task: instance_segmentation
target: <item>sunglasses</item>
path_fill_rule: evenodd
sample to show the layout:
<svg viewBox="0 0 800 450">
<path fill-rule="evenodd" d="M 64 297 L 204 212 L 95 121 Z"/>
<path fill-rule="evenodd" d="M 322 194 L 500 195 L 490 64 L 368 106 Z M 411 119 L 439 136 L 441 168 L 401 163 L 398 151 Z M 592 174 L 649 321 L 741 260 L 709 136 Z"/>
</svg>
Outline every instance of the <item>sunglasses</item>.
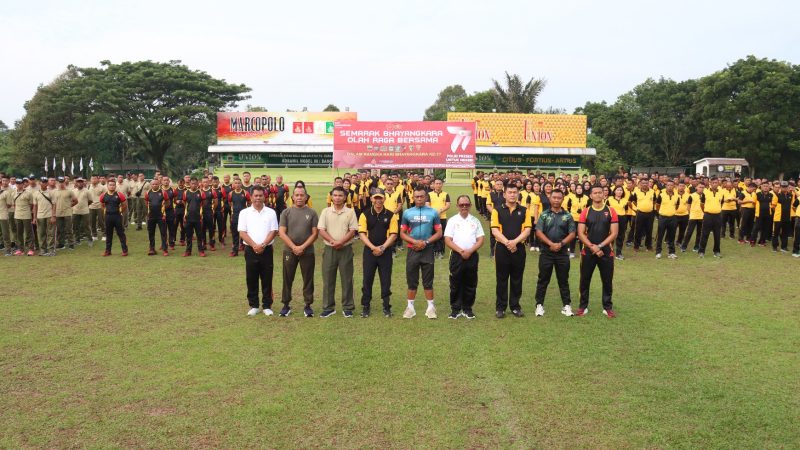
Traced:
<svg viewBox="0 0 800 450">
<path fill-rule="evenodd" d="M 461 203 L 463 204 L 459 204 L 456 206 L 461 207 L 469 207 L 472 205 L 469 203 Z"/>
</svg>

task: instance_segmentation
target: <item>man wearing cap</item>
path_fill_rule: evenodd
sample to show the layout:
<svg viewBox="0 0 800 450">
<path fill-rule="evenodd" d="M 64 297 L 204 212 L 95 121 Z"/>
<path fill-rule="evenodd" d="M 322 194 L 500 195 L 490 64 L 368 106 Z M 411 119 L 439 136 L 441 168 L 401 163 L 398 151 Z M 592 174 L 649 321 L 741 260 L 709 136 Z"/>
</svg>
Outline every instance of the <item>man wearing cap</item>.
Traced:
<svg viewBox="0 0 800 450">
<path fill-rule="evenodd" d="M 89 228 L 91 235 L 91 241 L 98 240 L 98 234 L 105 240 L 105 220 L 102 214 L 102 210 L 99 198 L 106 192 L 105 183 L 101 183 L 101 178 L 95 175 L 90 177 L 90 183 L 87 188 L 89 200 Z M 106 178 L 102 177 L 103 181 Z"/>
<path fill-rule="evenodd" d="M 373 283 L 376 270 L 378 271 L 381 289 L 381 296 L 383 304 L 383 313 L 385 317 L 391 317 L 391 277 L 393 262 L 391 249 L 397 237 L 398 231 L 398 216 L 384 208 L 385 192 L 379 188 L 373 188 L 371 198 L 371 208 L 363 210 L 359 220 L 359 229 L 360 239 L 364 244 L 362 260 L 363 267 L 362 290 L 362 317 L 366 318 L 370 316 Z"/>
<path fill-rule="evenodd" d="M 56 219 L 55 212 L 57 200 L 55 189 L 55 185 L 56 179 L 52 177 L 47 179 L 47 183 L 42 185 L 40 189 L 35 193 L 33 203 L 33 214 L 36 218 L 37 222 L 37 231 L 39 239 L 40 249 L 39 256 L 55 256 L 55 235 Z"/>
<path fill-rule="evenodd" d="M 72 250 L 75 244 L 73 230 L 73 213 L 72 209 L 77 203 L 77 196 L 74 190 L 67 188 L 67 183 L 65 177 L 58 177 L 58 186 L 54 193 L 56 206 L 55 210 L 56 224 L 57 248 L 60 249 L 67 247 Z"/>
<path fill-rule="evenodd" d="M 16 226 L 16 237 L 17 251 L 13 254 L 16 256 L 22 256 L 26 250 L 28 256 L 34 256 L 34 245 L 32 221 L 34 216 L 33 215 L 34 191 L 28 188 L 30 182 L 28 177 L 23 177 L 21 185 L 18 185 L 16 193 L 13 196 L 13 203 L 15 210 L 14 215 Z"/>
<path fill-rule="evenodd" d="M 76 245 L 79 245 L 85 238 L 90 246 L 94 245 L 89 227 L 89 206 L 91 202 L 88 190 L 85 187 L 85 181 L 82 177 L 78 177 L 75 182 L 75 186 L 74 191 L 77 202 L 72 208 L 73 218 L 73 233 Z"/>
</svg>

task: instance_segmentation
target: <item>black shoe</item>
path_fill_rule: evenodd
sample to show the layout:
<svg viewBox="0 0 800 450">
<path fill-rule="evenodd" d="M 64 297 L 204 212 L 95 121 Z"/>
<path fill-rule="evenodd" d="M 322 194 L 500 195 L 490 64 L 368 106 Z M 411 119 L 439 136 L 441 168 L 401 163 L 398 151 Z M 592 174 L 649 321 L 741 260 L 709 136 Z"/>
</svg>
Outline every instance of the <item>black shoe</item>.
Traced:
<svg viewBox="0 0 800 450">
<path fill-rule="evenodd" d="M 473 311 L 467 311 L 463 314 L 467 319 L 471 320 L 476 318 L 475 313 L 474 315 Z"/>
<path fill-rule="evenodd" d="M 505 318 L 506 316 L 505 311 L 496 311 L 496 318 L 501 319 Z"/>
<path fill-rule="evenodd" d="M 335 310 L 329 310 L 327 311 L 323 311 L 320 315 L 321 318 L 327 318 L 335 314 Z"/>
<path fill-rule="evenodd" d="M 312 308 L 309 306 L 305 306 L 304 311 L 304 313 L 305 317 L 309 317 L 309 318 L 314 316 L 314 312 Z"/>
<path fill-rule="evenodd" d="M 384 308 L 383 311 L 384 317 L 389 318 L 393 315 L 390 309 Z"/>
<path fill-rule="evenodd" d="M 353 316 L 353 311 L 346 310 L 342 312 L 345 318 L 352 318 Z"/>
<path fill-rule="evenodd" d="M 454 311 L 450 313 L 448 317 L 450 319 L 454 319 L 454 320 L 461 316 L 461 313 L 456 311 Z"/>
<path fill-rule="evenodd" d="M 370 315 L 370 308 L 363 308 L 361 313 L 361 317 L 364 318 L 368 318 Z"/>
<path fill-rule="evenodd" d="M 63 244 L 59 244 L 56 248 L 56 250 L 60 250 L 65 249 L 65 246 Z"/>
<path fill-rule="evenodd" d="M 292 310 L 291 309 L 289 306 L 284 306 L 281 310 L 279 314 L 280 317 L 288 317 L 290 314 Z"/>
<path fill-rule="evenodd" d="M 521 309 L 515 309 L 517 310 L 512 310 L 512 314 L 516 317 L 519 318 L 524 317 L 524 314 Z"/>
<path fill-rule="evenodd" d="M 74 245 L 72 244 L 71 243 L 68 247 L 69 250 L 74 250 Z"/>
</svg>

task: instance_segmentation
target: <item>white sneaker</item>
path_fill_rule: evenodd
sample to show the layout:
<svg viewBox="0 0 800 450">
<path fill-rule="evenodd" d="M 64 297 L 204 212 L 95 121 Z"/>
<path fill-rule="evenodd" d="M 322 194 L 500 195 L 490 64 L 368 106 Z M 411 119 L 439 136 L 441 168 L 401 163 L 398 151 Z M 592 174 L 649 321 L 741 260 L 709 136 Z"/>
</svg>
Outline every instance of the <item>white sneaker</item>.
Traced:
<svg viewBox="0 0 800 450">
<path fill-rule="evenodd" d="M 531 246 L 530 248 L 530 252 L 534 252 L 535 251 L 535 247 Z"/>
<path fill-rule="evenodd" d="M 273 316 L 274 314 L 273 310 L 272 310 L 269 308 L 265 309 L 264 308 L 263 313 L 267 316 Z"/>
<path fill-rule="evenodd" d="M 561 313 L 564 315 L 569 317 L 574 315 L 572 311 L 571 305 L 566 305 L 562 308 Z"/>
<path fill-rule="evenodd" d="M 104 235 L 101 240 L 104 241 L 106 241 L 106 237 Z"/>
<path fill-rule="evenodd" d="M 545 312 L 543 305 L 537 303 L 535 311 L 535 316 L 543 316 Z"/>
<path fill-rule="evenodd" d="M 435 306 L 429 306 L 426 310 L 425 316 L 429 319 L 437 319 L 436 309 Z"/>
<path fill-rule="evenodd" d="M 661 253 L 657 253 L 655 256 L 656 259 L 661 259 L 662 255 Z"/>
<path fill-rule="evenodd" d="M 256 316 L 259 312 L 260 310 L 257 308 L 251 308 L 246 315 L 252 317 Z"/>
<path fill-rule="evenodd" d="M 677 259 L 677 255 L 673 253 L 672 253 L 668 255 L 668 258 L 671 259 Z"/>
<path fill-rule="evenodd" d="M 575 254 L 576 253 L 569 253 L 569 257 L 570 259 L 574 259 L 576 257 Z"/>
<path fill-rule="evenodd" d="M 410 319 L 414 317 L 415 317 L 416 313 L 413 307 L 409 306 L 408 306 L 404 312 L 403 314 L 403 318 Z"/>
</svg>

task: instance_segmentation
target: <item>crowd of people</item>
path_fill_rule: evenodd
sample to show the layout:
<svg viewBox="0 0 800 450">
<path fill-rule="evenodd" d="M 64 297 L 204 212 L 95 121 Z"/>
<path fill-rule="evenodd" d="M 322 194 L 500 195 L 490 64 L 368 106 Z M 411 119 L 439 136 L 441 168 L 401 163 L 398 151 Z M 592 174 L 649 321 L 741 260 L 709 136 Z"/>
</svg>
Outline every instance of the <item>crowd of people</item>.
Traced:
<svg viewBox="0 0 800 450">
<path fill-rule="evenodd" d="M 195 243 L 199 257 L 226 247 L 233 258 L 244 252 L 249 315 L 273 315 L 273 244 L 276 238 L 283 242 L 282 264 L 283 278 L 280 317 L 292 313 L 292 287 L 298 267 L 302 276 L 303 315 L 314 317 L 315 242 L 322 239 L 322 318 L 336 313 L 335 289 L 338 276 L 341 287 L 341 307 L 346 318 L 355 313 L 353 242 L 362 242 L 361 317 L 369 317 L 376 272 L 379 279 L 383 316 L 392 317 L 391 288 L 393 261 L 400 251 L 406 251 L 407 304 L 402 317 L 410 319 L 416 315 L 415 303 L 421 278 L 426 318 L 437 318 L 433 287 L 435 264 L 449 250 L 450 318 L 472 318 L 478 280 L 479 252 L 485 241 L 482 217 L 489 225 L 490 254 L 495 268 L 495 317 L 525 316 L 520 303 L 527 252 L 539 252 L 535 316 L 543 316 L 546 291 L 554 270 L 562 302 L 562 315 L 588 315 L 589 289 L 595 268 L 601 274 L 603 314 L 615 318 L 612 301 L 614 261 L 624 259 L 623 253 L 653 250 L 656 258 L 674 259 L 690 249 L 703 258 L 713 236 L 712 256 L 721 257 L 721 241 L 726 235 L 743 245 L 771 247 L 774 252 L 788 252 L 789 239 L 793 240 L 792 256 L 800 258 L 800 187 L 792 181 L 655 174 L 620 174 L 614 177 L 512 171 L 475 174 L 471 186 L 473 194 L 450 199 L 442 179 L 417 173 L 391 174 L 362 171 L 335 178 L 324 208 L 318 215 L 302 180 L 288 186 L 280 176 L 253 177 L 246 170 L 240 175 L 184 177 L 175 181 L 157 172 L 151 181 L 141 174 L 82 177 L 13 177 L 0 173 L 0 247 L 6 256 L 54 256 L 58 250 L 105 241 L 103 256 L 111 256 L 115 234 L 120 243 L 122 257 L 128 255 L 127 229 L 148 230 L 148 255 L 169 255 L 178 245 L 186 257 L 193 255 Z M 579 308 L 573 312 L 568 278 L 571 259 L 580 257 Z"/>
</svg>

